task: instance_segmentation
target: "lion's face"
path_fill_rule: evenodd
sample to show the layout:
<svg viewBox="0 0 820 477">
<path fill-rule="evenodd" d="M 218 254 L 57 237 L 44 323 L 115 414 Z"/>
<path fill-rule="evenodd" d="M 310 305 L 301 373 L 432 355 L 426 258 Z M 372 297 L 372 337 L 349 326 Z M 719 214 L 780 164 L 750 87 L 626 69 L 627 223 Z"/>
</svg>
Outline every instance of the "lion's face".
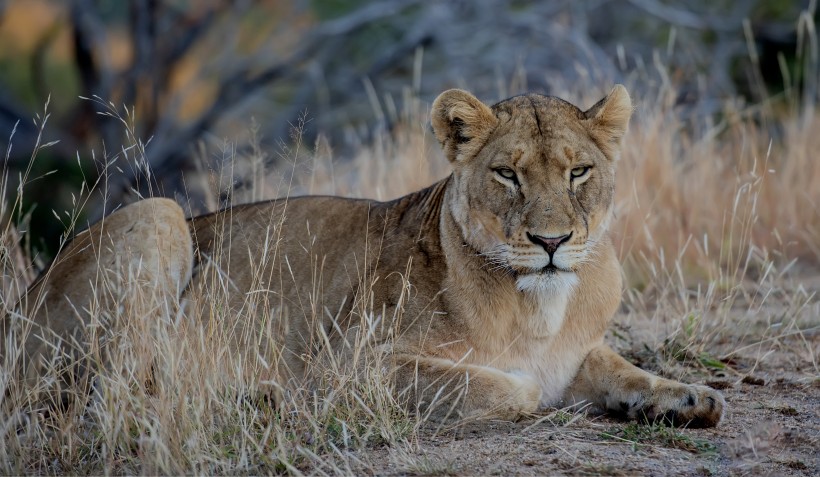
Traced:
<svg viewBox="0 0 820 477">
<path fill-rule="evenodd" d="M 625 89 L 620 86 L 586 113 L 557 98 L 538 95 L 529 95 L 514 97 L 489 108 L 467 93 L 453 90 L 443 93 L 433 107 L 433 128 L 454 165 L 454 179 L 457 192 L 451 210 L 467 244 L 488 259 L 489 266 L 515 275 L 521 289 L 552 287 L 574 283 L 576 268 L 590 257 L 592 246 L 606 229 L 611 212 L 615 179 L 615 162 L 619 141 L 626 129 L 631 111 L 631 103 Z"/>
</svg>

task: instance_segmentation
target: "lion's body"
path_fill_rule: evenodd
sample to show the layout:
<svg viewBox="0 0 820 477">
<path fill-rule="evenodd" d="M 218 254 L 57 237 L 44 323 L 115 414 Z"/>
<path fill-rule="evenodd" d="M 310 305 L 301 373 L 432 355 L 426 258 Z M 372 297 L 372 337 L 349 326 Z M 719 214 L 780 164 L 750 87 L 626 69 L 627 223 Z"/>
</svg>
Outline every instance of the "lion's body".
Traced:
<svg viewBox="0 0 820 477">
<path fill-rule="evenodd" d="M 426 406 L 449 385 L 465 389 L 460 414 L 513 417 L 541 406 L 587 402 L 634 417 L 670 417 L 679 422 L 714 426 L 722 415 L 723 402 L 718 393 L 706 387 L 686 385 L 653 376 L 629 364 L 603 344 L 604 332 L 621 299 L 621 272 L 607 230 L 612 214 L 615 160 L 632 109 L 628 96 L 621 86 L 587 112 L 555 98 L 536 95 L 519 96 L 488 108 L 466 92 L 453 90 L 442 94 L 433 106 L 432 126 L 455 170 L 451 176 L 423 190 L 386 203 L 330 197 L 304 197 L 238 206 L 189 220 L 180 243 L 193 239 L 196 267 L 181 296 L 187 300 L 214 304 L 214 295 L 223 294 L 228 316 L 240 325 L 265 319 L 276 341 L 264 344 L 282 356 L 271 380 L 308 379 L 304 358 L 327 344 L 341 350 L 361 329 L 363 313 L 376 315 L 375 348 L 387 348 L 397 387 L 419 406 Z M 192 259 L 178 263 L 168 277 L 187 276 Z M 150 200 L 116 212 L 122 215 L 147 208 Z M 186 227 L 179 213 L 172 228 L 178 231 Z M 175 203 L 154 201 L 153 207 L 175 208 Z M 108 237 L 128 231 L 106 229 Z"/>
<path fill-rule="evenodd" d="M 196 246 L 199 266 L 188 292 L 195 296 L 209 295 L 203 301 L 208 302 L 223 270 L 234 288 L 227 298 L 232 316 L 254 320 L 258 313 L 254 308 L 273 309 L 282 334 L 275 346 L 286 346 L 286 367 L 299 377 L 305 364 L 302 356 L 309 352 L 319 328 L 326 331 L 330 341 L 335 344 L 344 339 L 353 321 L 358 324 L 356 314 L 362 311 L 362 300 L 373 301 L 367 308 L 389 317 L 394 316 L 396 306 L 401 303 L 403 314 L 431 321 L 422 309 L 441 310 L 441 301 L 435 286 L 443 280 L 444 268 L 436 228 L 425 230 L 422 214 L 427 199 L 435 199 L 436 186 L 389 203 L 333 197 L 301 197 L 240 206 L 221 212 L 192 219 L 189 224 Z M 411 264 L 414 300 L 402 300 L 402 276 Z M 432 215 L 427 220 L 436 221 L 438 214 L 430 207 Z M 224 252 L 229 237 L 231 253 Z"/>
<path fill-rule="evenodd" d="M 518 290 L 514 279 L 502 273 L 484 274 L 485 262 L 467 251 L 445 254 L 440 229 L 449 227 L 444 205 L 453 191 L 451 176 L 428 188 L 387 203 L 329 197 L 306 197 L 240 206 L 225 212 L 191 219 L 191 230 L 201 261 L 216 256 L 216 269 L 225 271 L 235 286 L 231 315 L 247 315 L 247 293 L 262 295 L 260 306 L 285 309 L 276 315 L 288 322 L 288 336 L 281 340 L 293 358 L 287 365 L 290 370 L 300 369 L 318 320 L 333 341 L 343 338 L 332 323 L 336 321 L 346 330 L 360 300 L 372 300 L 374 310 L 388 318 L 394 317 L 400 303 L 403 318 L 389 338 L 391 347 L 409 354 L 421 352 L 428 357 L 531 374 L 541 384 L 543 405 L 557 405 L 587 352 L 602 342 L 604 331 L 620 300 L 620 272 L 611 243 L 607 239 L 596 246 L 596 259 L 579 272 L 579 288 L 587 292 L 571 296 L 567 303 L 540 303 Z M 198 290 L 215 276 L 195 273 L 190 290 Z M 231 236 L 231 254 L 219 250 Z"/>
</svg>

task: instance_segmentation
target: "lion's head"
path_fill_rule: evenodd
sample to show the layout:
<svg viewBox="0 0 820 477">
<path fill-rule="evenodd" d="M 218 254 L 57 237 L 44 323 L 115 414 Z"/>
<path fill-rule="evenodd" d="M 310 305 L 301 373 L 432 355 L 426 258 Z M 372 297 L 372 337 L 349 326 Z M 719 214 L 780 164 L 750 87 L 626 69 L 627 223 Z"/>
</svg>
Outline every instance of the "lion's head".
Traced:
<svg viewBox="0 0 820 477">
<path fill-rule="evenodd" d="M 619 84 L 602 100 L 585 112 L 558 98 L 534 94 L 516 96 L 489 107 L 464 90 L 449 90 L 439 96 L 432 106 L 432 124 L 434 131 L 454 169 L 455 200 L 450 204 L 452 214 L 467 244 L 499 268 L 514 274 L 521 290 L 572 286 L 576 280 L 575 272 L 580 264 L 589 259 L 595 243 L 606 230 L 612 211 L 615 177 L 615 167 L 620 141 L 627 129 L 632 107 L 628 92 Z"/>
</svg>

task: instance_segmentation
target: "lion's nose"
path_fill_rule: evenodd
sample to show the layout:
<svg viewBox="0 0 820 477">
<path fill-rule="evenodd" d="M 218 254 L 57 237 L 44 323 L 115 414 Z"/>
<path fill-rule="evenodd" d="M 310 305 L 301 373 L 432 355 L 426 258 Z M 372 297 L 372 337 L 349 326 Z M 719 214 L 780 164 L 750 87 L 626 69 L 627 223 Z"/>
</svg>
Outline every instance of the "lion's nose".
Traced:
<svg viewBox="0 0 820 477">
<path fill-rule="evenodd" d="M 534 235 L 527 232 L 527 238 L 534 243 L 541 246 L 549 255 L 551 259 L 553 255 L 557 250 L 560 245 L 568 241 L 572 237 L 572 232 L 563 236 L 553 237 L 547 237 L 538 235 Z"/>
</svg>

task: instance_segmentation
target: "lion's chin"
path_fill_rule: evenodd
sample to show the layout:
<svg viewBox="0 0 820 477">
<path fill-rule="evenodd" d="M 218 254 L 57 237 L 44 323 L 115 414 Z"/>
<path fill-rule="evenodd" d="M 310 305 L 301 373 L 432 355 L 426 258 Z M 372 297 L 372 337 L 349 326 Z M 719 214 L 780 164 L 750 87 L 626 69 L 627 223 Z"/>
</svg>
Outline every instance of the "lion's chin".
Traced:
<svg viewBox="0 0 820 477">
<path fill-rule="evenodd" d="M 550 265 L 539 270 L 528 273 L 519 273 L 516 278 L 516 284 L 519 291 L 540 293 L 547 292 L 571 292 L 579 282 L 578 277 L 574 271 L 561 269 L 552 265 Z"/>
</svg>

